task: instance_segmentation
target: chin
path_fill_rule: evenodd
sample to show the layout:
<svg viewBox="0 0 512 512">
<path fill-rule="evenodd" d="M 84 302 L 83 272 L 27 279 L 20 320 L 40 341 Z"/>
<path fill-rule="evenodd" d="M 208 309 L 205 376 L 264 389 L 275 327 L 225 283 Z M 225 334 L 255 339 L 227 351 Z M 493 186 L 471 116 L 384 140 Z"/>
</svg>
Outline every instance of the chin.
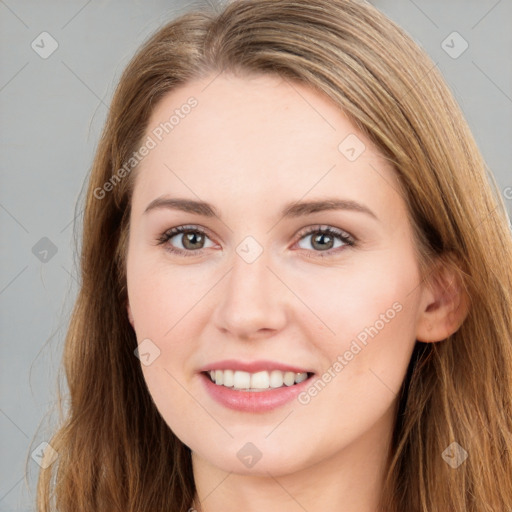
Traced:
<svg viewBox="0 0 512 512">
<path fill-rule="evenodd" d="M 192 450 L 195 456 L 201 458 L 209 464 L 223 471 L 240 475 L 247 475 L 268 477 L 270 474 L 275 477 L 288 475 L 302 470 L 315 463 L 304 451 L 304 444 L 296 446 L 275 446 L 267 442 L 265 447 L 262 443 L 247 441 L 238 441 L 231 439 L 223 444 L 219 443 L 222 449 L 214 452 L 210 451 Z"/>
</svg>

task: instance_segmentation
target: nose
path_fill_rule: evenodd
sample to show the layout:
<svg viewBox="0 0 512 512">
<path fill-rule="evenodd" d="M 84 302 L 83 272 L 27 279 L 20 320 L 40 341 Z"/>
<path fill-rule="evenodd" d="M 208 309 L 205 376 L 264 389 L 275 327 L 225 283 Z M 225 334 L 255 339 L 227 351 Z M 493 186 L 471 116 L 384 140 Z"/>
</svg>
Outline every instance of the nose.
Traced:
<svg viewBox="0 0 512 512">
<path fill-rule="evenodd" d="M 235 253 L 232 267 L 220 284 L 219 294 L 222 298 L 215 309 L 213 319 L 215 325 L 224 335 L 228 334 L 237 339 L 256 339 L 260 337 L 268 337 L 272 332 L 282 330 L 288 318 L 288 302 L 292 294 L 277 276 L 277 272 L 271 268 L 269 259 L 265 250 L 255 261 L 249 262 Z"/>
</svg>

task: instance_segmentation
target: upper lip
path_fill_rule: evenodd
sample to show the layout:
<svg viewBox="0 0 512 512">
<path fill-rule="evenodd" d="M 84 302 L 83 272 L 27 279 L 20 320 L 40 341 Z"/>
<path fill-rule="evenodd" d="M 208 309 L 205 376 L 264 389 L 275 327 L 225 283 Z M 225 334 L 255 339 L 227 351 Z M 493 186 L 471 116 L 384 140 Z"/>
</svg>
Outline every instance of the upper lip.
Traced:
<svg viewBox="0 0 512 512">
<path fill-rule="evenodd" d="M 250 373 L 255 373 L 261 371 L 266 371 L 279 370 L 284 372 L 305 373 L 315 373 L 310 370 L 275 361 L 265 360 L 261 360 L 246 362 L 232 359 L 230 360 L 225 360 L 213 362 L 206 365 L 199 369 L 199 372 L 205 372 L 213 370 L 225 370 L 229 369 L 233 370 L 244 371 Z"/>
</svg>

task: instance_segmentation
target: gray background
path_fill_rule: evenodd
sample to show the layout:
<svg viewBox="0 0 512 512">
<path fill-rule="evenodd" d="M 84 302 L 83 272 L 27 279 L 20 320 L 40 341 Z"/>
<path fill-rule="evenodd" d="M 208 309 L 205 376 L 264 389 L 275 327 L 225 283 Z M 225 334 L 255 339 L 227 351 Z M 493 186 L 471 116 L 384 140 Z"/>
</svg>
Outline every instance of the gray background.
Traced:
<svg viewBox="0 0 512 512">
<path fill-rule="evenodd" d="M 75 207 L 93 156 L 114 87 L 123 69 L 138 46 L 165 21 L 184 12 L 192 2 L 103 0 L 57 1 L 0 0 L 0 106 L 1 158 L 0 219 L 1 238 L 0 299 L 1 314 L 0 405 L 0 512 L 34 510 L 34 495 L 38 466 L 30 455 L 40 443 L 49 439 L 56 413 L 48 414 L 55 401 L 55 392 L 65 332 L 76 292 L 73 218 L 80 222 L 80 210 Z M 456 96 L 505 198 L 508 211 L 512 211 L 512 0 L 373 0 L 375 5 L 406 29 L 436 62 Z M 39 52 L 50 51 L 51 41 L 37 36 L 47 31 L 59 45 L 53 54 L 44 59 L 31 46 L 34 40 Z M 465 43 L 457 36 L 446 39 L 455 30 L 470 46 L 456 58 Z"/>
</svg>

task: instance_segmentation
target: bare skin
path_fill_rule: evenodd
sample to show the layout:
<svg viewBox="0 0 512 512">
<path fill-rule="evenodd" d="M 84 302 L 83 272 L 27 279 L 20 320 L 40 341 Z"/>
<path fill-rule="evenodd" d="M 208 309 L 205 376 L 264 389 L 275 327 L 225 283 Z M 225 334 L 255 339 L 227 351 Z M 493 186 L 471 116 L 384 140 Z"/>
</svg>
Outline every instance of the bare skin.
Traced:
<svg viewBox="0 0 512 512">
<path fill-rule="evenodd" d="M 384 476 L 398 395 L 416 339 L 430 343 L 442 340 L 459 327 L 464 311 L 453 313 L 453 302 L 421 281 L 406 204 L 397 191 L 394 170 L 373 146 L 330 101 L 309 88 L 270 76 L 240 77 L 222 74 L 191 82 L 167 95 L 154 109 L 147 131 L 147 136 L 192 96 L 199 102 L 141 161 L 133 194 L 127 266 L 129 317 L 139 342 L 149 338 L 161 352 L 151 365 L 142 367 L 149 391 L 160 413 L 178 438 L 191 448 L 197 494 L 193 507 L 207 512 L 256 511 L 317 511 L 376 512 Z M 198 368 L 221 359 L 272 360 L 312 370 L 319 379 L 331 368 L 331 380 L 316 394 L 259 414 L 228 409 L 206 394 Z M 285 204 L 331 198 L 342 199 L 366 206 L 373 214 L 351 209 L 317 211 L 302 217 L 282 217 Z M 212 217 L 162 207 L 143 212 L 152 201 L 162 196 L 209 202 L 219 215 Z M 192 247 L 181 233 L 158 245 L 159 237 L 174 226 L 203 227 Z M 250 468 L 236 455 L 248 441 L 256 446 L 262 458 Z M 236 249 L 251 236 L 251 252 L 261 248 L 261 255 L 249 264 Z M 318 231 L 327 225 L 355 238 L 354 246 L 335 235 L 319 236 Z M 352 342 L 372 325 L 376 331 L 356 354 Z M 342 370 L 333 369 L 339 355 L 343 358 Z"/>
</svg>

